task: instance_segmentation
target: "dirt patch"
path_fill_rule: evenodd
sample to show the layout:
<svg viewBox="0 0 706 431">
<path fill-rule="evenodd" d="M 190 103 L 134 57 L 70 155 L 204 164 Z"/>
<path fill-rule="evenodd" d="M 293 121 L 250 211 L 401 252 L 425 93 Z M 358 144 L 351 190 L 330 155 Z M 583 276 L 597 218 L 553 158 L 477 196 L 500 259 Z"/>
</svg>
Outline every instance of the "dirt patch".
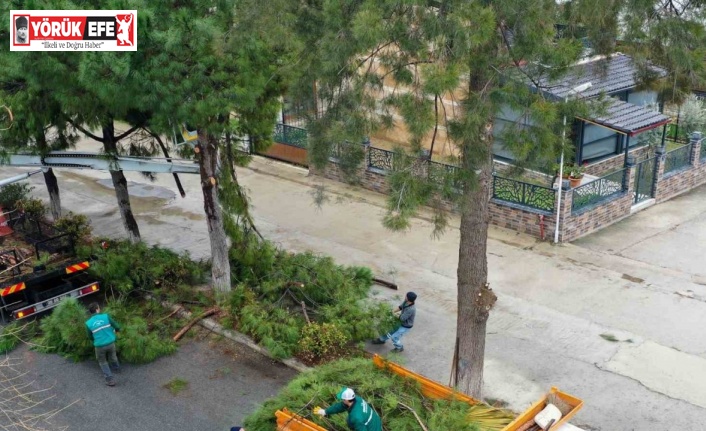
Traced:
<svg viewBox="0 0 706 431">
<path fill-rule="evenodd" d="M 629 274 L 622 274 L 622 279 L 628 280 L 635 283 L 643 283 L 645 280 L 641 278 L 628 275 Z"/>
</svg>

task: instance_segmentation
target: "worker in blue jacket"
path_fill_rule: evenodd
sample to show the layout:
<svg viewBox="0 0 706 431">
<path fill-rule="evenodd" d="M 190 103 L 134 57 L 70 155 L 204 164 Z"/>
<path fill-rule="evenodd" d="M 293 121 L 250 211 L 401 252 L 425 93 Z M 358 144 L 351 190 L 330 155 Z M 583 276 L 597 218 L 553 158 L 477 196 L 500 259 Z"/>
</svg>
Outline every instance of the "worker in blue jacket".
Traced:
<svg viewBox="0 0 706 431">
<path fill-rule="evenodd" d="M 111 386 L 115 386 L 115 380 L 111 371 L 111 367 L 115 372 L 119 372 L 120 366 L 117 358 L 115 342 L 116 340 L 116 332 L 120 332 L 120 326 L 106 313 L 101 313 L 100 306 L 96 303 L 89 304 L 89 311 L 92 315 L 86 322 L 86 326 L 89 337 L 92 339 L 97 359 L 105 378 L 106 385 Z"/>
<path fill-rule="evenodd" d="M 385 334 L 377 338 L 372 340 L 372 344 L 384 344 L 387 339 L 391 339 L 394 346 L 393 352 L 403 352 L 404 348 L 401 342 L 403 336 L 412 329 L 414 323 L 416 312 L 416 308 L 415 303 L 417 298 L 417 294 L 410 291 L 405 295 L 405 299 L 402 303 L 393 313 L 399 320 L 399 325 L 394 332 Z"/>
</svg>

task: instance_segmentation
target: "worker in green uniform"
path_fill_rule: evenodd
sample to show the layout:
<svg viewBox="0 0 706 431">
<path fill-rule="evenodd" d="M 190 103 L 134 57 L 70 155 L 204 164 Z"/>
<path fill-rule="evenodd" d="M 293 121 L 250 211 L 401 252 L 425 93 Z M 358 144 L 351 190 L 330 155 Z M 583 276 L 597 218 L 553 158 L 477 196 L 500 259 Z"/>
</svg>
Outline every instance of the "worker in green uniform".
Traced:
<svg viewBox="0 0 706 431">
<path fill-rule="evenodd" d="M 353 431 L 382 431 L 382 425 L 380 417 L 374 409 L 364 400 L 356 395 L 352 388 L 343 387 L 336 396 L 339 402 L 332 405 L 326 409 L 320 408 L 315 409 L 314 413 L 321 416 L 329 416 L 348 411 L 347 425 Z"/>
</svg>

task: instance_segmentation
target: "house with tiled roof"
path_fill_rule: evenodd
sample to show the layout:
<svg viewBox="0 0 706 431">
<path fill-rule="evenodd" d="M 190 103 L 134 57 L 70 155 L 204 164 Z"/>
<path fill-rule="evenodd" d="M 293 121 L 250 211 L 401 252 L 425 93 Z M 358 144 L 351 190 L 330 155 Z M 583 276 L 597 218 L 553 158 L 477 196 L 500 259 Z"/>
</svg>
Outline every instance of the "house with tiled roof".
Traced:
<svg viewBox="0 0 706 431">
<path fill-rule="evenodd" d="M 644 144 L 644 134 L 652 129 L 664 127 L 671 119 L 660 112 L 657 93 L 648 89 L 640 89 L 638 67 L 630 56 L 618 53 L 609 57 L 600 57 L 588 59 L 573 66 L 562 78 L 555 80 L 543 79 L 538 82 L 541 91 L 550 100 L 563 101 L 568 97 L 579 97 L 585 100 L 597 99 L 601 96 L 608 96 L 607 106 L 594 116 L 574 119 L 573 130 L 573 139 L 576 151 L 569 158 L 580 164 L 593 164 L 624 155 L 631 150 Z M 509 126 L 515 126 L 523 119 L 511 110 L 505 108 L 498 116 L 495 125 L 495 138 L 494 155 L 501 160 L 512 161 L 512 155 L 505 147 L 503 140 L 503 132 Z M 656 78 L 665 77 L 667 72 L 662 69 L 652 66 L 651 71 Z M 574 88 L 591 85 L 579 94 L 571 94 Z"/>
</svg>

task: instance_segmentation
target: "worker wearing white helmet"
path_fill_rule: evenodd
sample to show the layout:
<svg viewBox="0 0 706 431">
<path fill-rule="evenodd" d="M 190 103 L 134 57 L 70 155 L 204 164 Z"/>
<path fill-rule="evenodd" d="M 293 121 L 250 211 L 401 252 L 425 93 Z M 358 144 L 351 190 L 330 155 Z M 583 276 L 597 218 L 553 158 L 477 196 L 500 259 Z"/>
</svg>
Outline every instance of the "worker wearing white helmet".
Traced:
<svg viewBox="0 0 706 431">
<path fill-rule="evenodd" d="M 349 428 L 354 431 L 382 431 L 381 419 L 375 410 L 364 400 L 356 395 L 352 388 L 344 387 L 336 394 L 339 401 L 326 409 L 320 408 L 315 409 L 314 413 L 321 416 L 329 416 L 348 411 L 347 423 Z"/>
</svg>

